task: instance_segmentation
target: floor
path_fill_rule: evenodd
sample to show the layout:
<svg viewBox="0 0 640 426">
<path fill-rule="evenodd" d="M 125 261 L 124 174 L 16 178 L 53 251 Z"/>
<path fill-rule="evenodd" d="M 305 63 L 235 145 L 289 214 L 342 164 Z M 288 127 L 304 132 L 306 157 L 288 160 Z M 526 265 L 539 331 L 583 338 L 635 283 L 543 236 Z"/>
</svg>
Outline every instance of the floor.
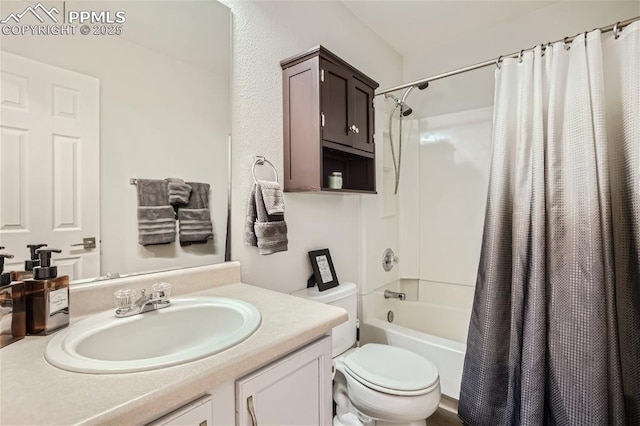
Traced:
<svg viewBox="0 0 640 426">
<path fill-rule="evenodd" d="M 441 407 L 439 407 L 435 413 L 427 419 L 427 426 L 445 426 L 462 425 L 461 421 L 456 414 L 452 412 Z"/>
<path fill-rule="evenodd" d="M 462 425 L 462 421 L 457 417 L 458 405 L 458 400 L 447 396 L 443 394 L 440 400 L 440 405 L 434 414 L 427 419 L 427 426 L 451 426 L 455 425 L 457 426 Z"/>
</svg>

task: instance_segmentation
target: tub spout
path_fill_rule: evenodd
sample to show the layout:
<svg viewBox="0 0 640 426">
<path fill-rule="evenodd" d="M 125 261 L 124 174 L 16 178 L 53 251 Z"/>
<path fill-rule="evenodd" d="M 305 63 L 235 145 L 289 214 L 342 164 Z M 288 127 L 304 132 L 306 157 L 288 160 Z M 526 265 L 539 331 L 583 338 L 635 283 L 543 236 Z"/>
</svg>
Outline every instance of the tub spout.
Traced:
<svg viewBox="0 0 640 426">
<path fill-rule="evenodd" d="M 385 290 L 384 293 L 384 298 L 386 299 L 395 298 L 405 302 L 406 299 L 406 293 L 402 292 L 397 292 L 389 290 Z"/>
</svg>

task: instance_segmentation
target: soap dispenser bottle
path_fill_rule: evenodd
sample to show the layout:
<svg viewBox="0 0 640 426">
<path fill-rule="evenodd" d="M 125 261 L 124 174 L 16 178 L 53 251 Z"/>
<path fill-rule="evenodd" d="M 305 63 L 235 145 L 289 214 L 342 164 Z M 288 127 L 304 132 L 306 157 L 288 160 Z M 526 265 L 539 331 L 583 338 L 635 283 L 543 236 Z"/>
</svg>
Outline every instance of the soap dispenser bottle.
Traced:
<svg viewBox="0 0 640 426">
<path fill-rule="evenodd" d="M 31 335 L 50 334 L 59 329 L 69 325 L 69 276 L 57 276 L 57 267 L 51 265 L 51 253 L 61 253 L 61 250 L 40 248 L 35 251 L 39 257 L 39 266 L 33 268 L 34 278 L 25 281 L 27 296 L 26 303 L 27 333 Z"/>
<path fill-rule="evenodd" d="M 33 268 L 39 265 L 39 256 L 37 252 L 36 252 L 39 248 L 48 246 L 46 244 L 31 244 L 26 246 L 30 251 L 30 260 L 25 261 L 24 271 L 11 271 L 11 279 L 14 281 L 21 281 L 27 279 L 33 278 Z"/>
<path fill-rule="evenodd" d="M 4 261 L 8 258 L 13 258 L 13 256 L 8 254 L 0 254 L 0 348 L 8 345 L 23 338 L 26 333 L 25 302 L 25 287 L 23 282 L 12 282 L 10 273 L 4 271 Z"/>
</svg>

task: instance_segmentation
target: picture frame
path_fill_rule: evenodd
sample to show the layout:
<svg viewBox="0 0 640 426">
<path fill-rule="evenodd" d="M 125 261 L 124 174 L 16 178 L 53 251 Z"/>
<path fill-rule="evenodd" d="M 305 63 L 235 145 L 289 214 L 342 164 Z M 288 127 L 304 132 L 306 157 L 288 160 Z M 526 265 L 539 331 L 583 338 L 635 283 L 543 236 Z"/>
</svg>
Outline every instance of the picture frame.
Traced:
<svg viewBox="0 0 640 426">
<path fill-rule="evenodd" d="M 313 275 L 309 279 L 307 283 L 307 287 L 312 287 L 317 285 L 320 292 L 325 291 L 331 288 L 337 287 L 339 283 L 332 260 L 329 249 L 322 249 L 308 252 L 309 257 L 313 271 Z"/>
</svg>

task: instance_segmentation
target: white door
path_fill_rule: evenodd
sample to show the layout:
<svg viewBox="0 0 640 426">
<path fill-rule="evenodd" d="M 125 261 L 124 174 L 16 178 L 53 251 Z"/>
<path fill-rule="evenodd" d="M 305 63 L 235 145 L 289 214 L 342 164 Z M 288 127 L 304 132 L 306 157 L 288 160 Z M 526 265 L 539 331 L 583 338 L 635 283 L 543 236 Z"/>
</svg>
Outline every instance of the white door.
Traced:
<svg viewBox="0 0 640 426">
<path fill-rule="evenodd" d="M 0 94 L 0 246 L 6 247 L 5 252 L 16 255 L 4 270 L 22 270 L 28 255 L 27 244 L 46 243 L 49 247 L 61 249 L 63 253 L 53 256 L 59 275 L 69 275 L 72 280 L 100 275 L 99 156 L 99 83 L 97 79 L 5 52 L 0 52 L 1 83 Z M 96 248 L 72 245 L 83 242 L 83 238 L 95 238 Z"/>
</svg>

